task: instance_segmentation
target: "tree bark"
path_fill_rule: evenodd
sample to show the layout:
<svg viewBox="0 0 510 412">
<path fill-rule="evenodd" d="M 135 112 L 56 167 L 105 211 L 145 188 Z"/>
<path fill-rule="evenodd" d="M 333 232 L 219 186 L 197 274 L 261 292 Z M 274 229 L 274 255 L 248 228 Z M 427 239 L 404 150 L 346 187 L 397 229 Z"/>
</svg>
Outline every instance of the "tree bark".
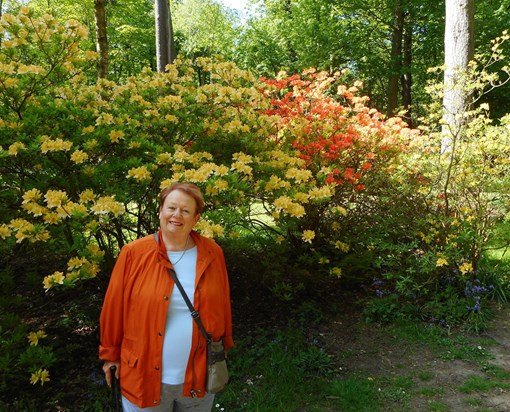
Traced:
<svg viewBox="0 0 510 412">
<path fill-rule="evenodd" d="M 94 8 L 96 28 L 96 49 L 99 55 L 98 68 L 98 78 L 107 78 L 108 76 L 109 55 L 108 48 L 107 26 L 106 11 L 106 4 L 108 0 L 94 0 Z"/>
<path fill-rule="evenodd" d="M 464 114 L 469 107 L 470 96 L 465 86 L 465 71 L 467 70 L 469 61 L 473 58 L 474 48 L 474 0 L 446 0 L 446 12 L 444 45 L 445 59 L 444 88 L 443 106 L 444 118 L 442 149 L 447 151 L 458 136 L 466 120 Z"/>
<path fill-rule="evenodd" d="M 402 5 L 402 0 L 395 0 L 394 13 L 394 23 L 392 29 L 391 47 L 390 66 L 390 72 L 387 93 L 387 116 L 392 118 L 398 106 L 399 86 L 399 82 L 401 74 L 402 64 L 402 52 L 403 30 L 404 15 Z"/>
<path fill-rule="evenodd" d="M 167 65 L 172 63 L 176 57 L 176 52 L 173 35 L 173 30 L 172 26 L 170 8 L 168 0 L 155 0 L 155 14 L 156 36 L 157 70 L 159 72 L 164 72 Z"/>
<path fill-rule="evenodd" d="M 412 60 L 412 41 L 413 15 L 411 11 L 407 11 L 404 16 L 403 50 L 403 67 L 401 80 L 402 90 L 402 103 L 405 110 L 404 118 L 410 127 L 413 127 L 412 114 L 412 74 L 411 70 Z"/>
</svg>

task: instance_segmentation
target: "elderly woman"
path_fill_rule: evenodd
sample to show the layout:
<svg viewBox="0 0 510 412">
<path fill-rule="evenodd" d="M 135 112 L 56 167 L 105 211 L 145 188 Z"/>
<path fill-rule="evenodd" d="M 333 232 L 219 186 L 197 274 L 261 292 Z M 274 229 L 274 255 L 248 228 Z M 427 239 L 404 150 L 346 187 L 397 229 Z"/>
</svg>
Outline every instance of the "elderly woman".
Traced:
<svg viewBox="0 0 510 412">
<path fill-rule="evenodd" d="M 152 234 L 125 245 L 122 249 L 113 270 L 100 317 L 100 339 L 99 356 L 104 362 L 103 368 L 107 383 L 111 384 L 110 367 L 115 365 L 120 379 L 124 411 L 211 411 L 215 395 L 205 392 L 206 368 L 206 341 L 198 329 L 182 296 L 168 272 L 173 267 L 179 280 L 213 340 L 223 340 L 225 351 L 233 347 L 229 284 L 223 252 L 215 242 L 198 234 L 192 229 L 198 221 L 204 206 L 204 200 L 199 188 L 192 184 L 177 183 L 162 190 L 159 196 L 159 210 L 160 228 L 156 236 Z"/>
</svg>

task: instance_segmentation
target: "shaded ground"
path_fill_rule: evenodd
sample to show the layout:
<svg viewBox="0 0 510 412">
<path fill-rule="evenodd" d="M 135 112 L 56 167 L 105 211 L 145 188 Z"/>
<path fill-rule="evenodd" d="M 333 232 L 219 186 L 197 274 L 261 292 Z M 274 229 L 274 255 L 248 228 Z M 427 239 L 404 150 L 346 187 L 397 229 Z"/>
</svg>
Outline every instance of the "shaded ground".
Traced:
<svg viewBox="0 0 510 412">
<path fill-rule="evenodd" d="M 488 331 L 481 336 L 469 336 L 456 347 L 465 355 L 457 357 L 450 347 L 435 347 L 396 335 L 391 327 L 364 323 L 358 295 L 329 290 L 321 293 L 323 309 L 338 301 L 342 312 L 323 319 L 314 326 L 306 329 L 311 338 L 318 341 L 334 361 L 339 379 L 344 379 L 359 372 L 375 380 L 405 377 L 413 383 L 407 394 L 403 389 L 400 395 L 406 402 L 389 402 L 386 411 L 440 411 L 465 412 L 510 411 L 510 374 L 510 309 L 499 310 Z M 98 332 L 96 324 L 105 285 L 90 283 L 81 288 L 53 296 L 36 295 L 27 309 L 27 321 L 44 328 L 51 338 L 59 360 L 51 370 L 51 384 L 43 388 L 30 385 L 17 389 L 40 398 L 45 407 L 35 411 L 100 411 L 110 395 L 103 382 L 100 363 L 97 359 Z M 238 337 L 253 333 L 257 330 L 284 327 L 289 320 L 289 306 L 274 299 L 268 291 L 254 289 L 253 285 L 243 284 L 242 279 L 234 279 L 232 290 L 235 332 Z M 460 389 L 475 376 L 492 383 L 492 387 L 467 392 Z M 491 354 L 482 361 L 476 350 L 486 351 Z M 500 386 L 494 371 L 506 374 Z M 13 392 L 11 401 L 18 395 Z"/>
<path fill-rule="evenodd" d="M 510 412 L 510 389 L 505 388 L 510 370 L 510 309 L 506 308 L 498 311 L 487 332 L 479 336 L 472 335 L 458 345 L 459 357 L 464 359 L 456 359 L 456 353 L 448 348 L 434 348 L 419 342 L 411 342 L 393 335 L 390 328 L 364 323 L 360 311 L 353 311 L 344 314 L 322 328 L 321 334 L 330 353 L 334 354 L 341 373 L 345 376 L 359 371 L 371 377 L 406 377 L 414 382 L 405 402 L 406 406 L 388 406 L 387 411 L 431 411 L 435 410 L 457 412 L 480 411 Z M 490 388 L 479 391 L 461 390 L 474 377 L 481 377 L 480 382 L 493 382 Z M 498 380 L 493 371 L 506 374 L 502 385 L 498 385 Z M 486 361 L 476 354 L 477 350 L 489 352 Z"/>
</svg>

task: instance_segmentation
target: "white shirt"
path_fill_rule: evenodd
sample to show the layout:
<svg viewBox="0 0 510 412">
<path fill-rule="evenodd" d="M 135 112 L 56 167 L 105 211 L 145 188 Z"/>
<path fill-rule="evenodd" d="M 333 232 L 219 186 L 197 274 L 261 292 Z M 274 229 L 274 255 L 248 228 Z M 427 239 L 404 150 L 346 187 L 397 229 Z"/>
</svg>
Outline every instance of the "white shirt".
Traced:
<svg viewBox="0 0 510 412">
<path fill-rule="evenodd" d="M 163 348 L 162 375 L 162 383 L 175 385 L 184 383 L 185 372 L 190 354 L 192 342 L 193 319 L 189 310 L 177 286 L 174 286 L 170 299 L 167 316 Z M 173 265 L 178 278 L 182 285 L 189 299 L 193 303 L 196 276 L 197 246 L 187 250 L 184 256 L 182 251 L 176 252 L 168 251 L 168 255 L 171 262 L 175 262 L 179 259 L 178 263 Z"/>
</svg>

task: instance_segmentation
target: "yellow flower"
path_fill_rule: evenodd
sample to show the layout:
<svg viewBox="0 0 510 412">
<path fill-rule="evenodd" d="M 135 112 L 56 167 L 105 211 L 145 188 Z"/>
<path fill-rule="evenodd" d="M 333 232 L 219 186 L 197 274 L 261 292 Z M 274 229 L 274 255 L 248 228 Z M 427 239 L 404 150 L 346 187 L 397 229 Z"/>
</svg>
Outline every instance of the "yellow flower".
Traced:
<svg viewBox="0 0 510 412">
<path fill-rule="evenodd" d="M 58 271 L 56 272 L 55 272 L 51 275 L 46 276 L 43 281 L 43 286 L 46 291 L 47 291 L 53 286 L 57 284 L 63 284 L 65 277 L 63 273 Z"/>
<path fill-rule="evenodd" d="M 68 260 L 68 270 L 70 271 L 74 269 L 77 269 L 84 265 L 84 264 L 88 262 L 86 258 L 82 257 L 83 258 L 78 257 L 74 257 Z"/>
<path fill-rule="evenodd" d="M 313 188 L 309 191 L 309 195 L 311 199 L 326 199 L 331 197 L 333 193 L 330 186 L 324 186 L 321 188 Z"/>
<path fill-rule="evenodd" d="M 40 381 L 42 386 L 43 385 L 50 380 L 49 376 L 49 372 L 45 369 L 40 369 L 34 373 L 32 373 L 30 381 L 30 383 L 34 385 L 38 382 Z"/>
<path fill-rule="evenodd" d="M 346 216 L 347 214 L 347 210 L 344 208 L 340 206 L 336 206 L 332 208 L 332 212 L 336 214 L 343 215 L 341 216 Z"/>
<path fill-rule="evenodd" d="M 287 172 L 286 174 L 286 178 L 290 179 L 294 179 L 297 183 L 300 183 L 308 181 L 312 176 L 312 175 L 311 171 L 304 169 L 290 168 Z"/>
<path fill-rule="evenodd" d="M 12 232 L 10 228 L 5 224 L 1 224 L 0 227 L 0 238 L 5 239 L 10 236 L 11 236 Z"/>
<path fill-rule="evenodd" d="M 42 193 L 37 189 L 34 188 L 25 192 L 23 196 L 23 200 L 22 204 L 28 203 L 31 202 L 35 202 L 42 198 Z"/>
<path fill-rule="evenodd" d="M 40 205 L 36 203 L 26 203 L 22 205 L 23 209 L 27 210 L 30 213 L 35 216 L 40 216 L 47 212 L 47 209 L 43 206 Z"/>
<path fill-rule="evenodd" d="M 99 248 L 99 246 L 95 244 L 89 244 L 88 246 L 87 244 L 87 249 L 91 256 L 94 260 L 102 258 L 105 254 L 105 252 Z"/>
<path fill-rule="evenodd" d="M 171 164 L 172 162 L 172 157 L 170 153 L 167 152 L 159 154 L 156 158 L 156 163 L 161 165 L 162 164 Z"/>
<path fill-rule="evenodd" d="M 123 139 L 125 135 L 123 131 L 119 130 L 112 130 L 109 134 L 110 141 L 113 143 L 117 143 L 122 139 Z"/>
<path fill-rule="evenodd" d="M 444 258 L 438 258 L 436 263 L 436 267 L 440 267 L 448 265 L 448 261 Z"/>
<path fill-rule="evenodd" d="M 38 344 L 40 339 L 46 338 L 47 336 L 43 330 L 39 330 L 36 332 L 30 332 L 28 335 L 28 339 L 30 343 L 31 346 L 37 346 Z"/>
<path fill-rule="evenodd" d="M 95 199 L 95 195 L 93 191 L 90 189 L 86 189 L 80 193 L 79 197 L 81 202 L 84 203 L 91 201 L 92 201 Z"/>
<path fill-rule="evenodd" d="M 99 215 L 102 214 L 106 214 L 111 213 L 116 216 L 121 215 L 125 213 L 125 208 L 123 204 L 114 200 L 114 198 L 109 196 L 105 196 L 97 199 L 95 203 L 91 208 L 92 212 Z"/>
<path fill-rule="evenodd" d="M 342 276 L 342 269 L 338 267 L 334 267 L 330 269 L 329 274 L 334 277 L 339 278 Z"/>
<path fill-rule="evenodd" d="M 221 225 L 217 224 L 213 224 L 205 219 L 201 219 L 197 224 L 195 227 L 204 237 L 213 238 L 217 236 L 223 236 L 224 232 L 224 229 Z"/>
<path fill-rule="evenodd" d="M 290 188 L 290 183 L 279 178 L 278 176 L 272 175 L 269 180 L 265 185 L 265 190 L 270 192 L 281 188 L 286 189 Z"/>
<path fill-rule="evenodd" d="M 304 230 L 302 236 L 302 240 L 311 244 L 313 239 L 315 238 L 315 232 L 312 230 Z"/>
<path fill-rule="evenodd" d="M 142 167 L 133 168 L 128 171 L 127 177 L 129 178 L 133 178 L 139 182 L 149 180 L 151 179 L 151 174 L 149 170 L 148 170 L 146 166 L 140 166 Z"/>
<path fill-rule="evenodd" d="M 459 269 L 463 275 L 464 275 L 473 271 L 473 267 L 471 263 L 467 262 L 466 262 L 459 266 Z"/>
<path fill-rule="evenodd" d="M 82 129 L 82 133 L 85 134 L 89 134 L 91 133 L 95 130 L 95 126 L 93 125 L 85 127 Z"/>
<path fill-rule="evenodd" d="M 72 148 L 73 143 L 69 141 L 66 141 L 60 138 L 53 140 L 46 136 L 42 136 L 41 139 L 42 142 L 41 147 L 41 152 L 44 153 L 59 151 L 68 151 Z"/>
<path fill-rule="evenodd" d="M 12 156 L 17 156 L 19 150 L 25 149 L 25 145 L 24 144 L 20 142 L 17 142 L 10 145 L 8 150 L 8 154 Z"/>
<path fill-rule="evenodd" d="M 338 240 L 334 243 L 335 247 L 336 248 L 340 250 L 345 253 L 349 251 L 350 247 L 349 245 L 345 243 Z"/>
<path fill-rule="evenodd" d="M 67 203 L 68 200 L 67 195 L 65 192 L 58 190 L 48 190 L 46 194 L 45 195 L 45 199 L 48 208 L 56 208 L 61 206 Z"/>
<path fill-rule="evenodd" d="M 79 164 L 80 164 L 87 160 L 89 156 L 88 155 L 87 153 L 81 150 L 75 150 L 71 156 L 71 159 L 74 163 Z"/>
</svg>

